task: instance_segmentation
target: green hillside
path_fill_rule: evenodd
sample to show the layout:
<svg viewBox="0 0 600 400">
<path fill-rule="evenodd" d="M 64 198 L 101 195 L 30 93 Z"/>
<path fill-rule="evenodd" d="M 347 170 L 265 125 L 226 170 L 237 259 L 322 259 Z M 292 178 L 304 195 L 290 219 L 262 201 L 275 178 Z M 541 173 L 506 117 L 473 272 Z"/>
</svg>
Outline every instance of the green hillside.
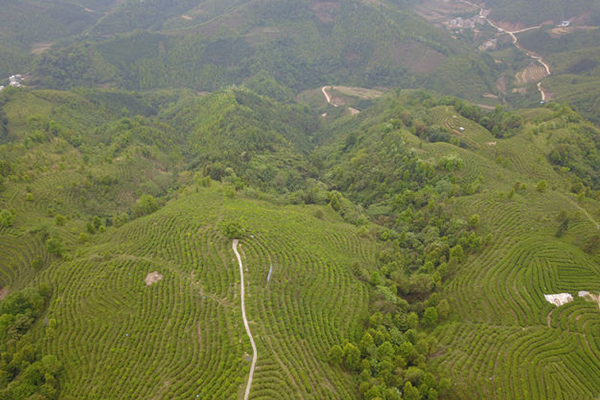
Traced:
<svg viewBox="0 0 600 400">
<path fill-rule="evenodd" d="M 52 338 L 45 340 L 44 349 L 65 361 L 61 393 L 62 398 L 150 397 L 171 398 L 194 397 L 197 393 L 202 398 L 236 398 L 248 374 L 250 346 L 243 328 L 239 305 L 239 275 L 229 240 L 221 235 L 217 227 L 222 220 L 244 220 L 254 235 L 242 241 L 241 248 L 247 270 L 247 311 L 258 346 L 259 359 L 253 392 L 253 398 L 312 396 L 323 398 L 355 398 L 357 391 L 350 375 L 330 366 L 323 358 L 330 346 L 355 330 L 366 313 L 368 291 L 364 284 L 354 279 L 348 267 L 355 259 L 372 269 L 374 242 L 357 237 L 356 228 L 342 223 L 332 214 L 322 221 L 314 217 L 315 208 L 278 207 L 246 198 L 228 199 L 219 185 L 209 188 L 189 188 L 158 212 L 117 229 L 112 228 L 79 251 L 76 257 L 40 274 L 39 282 L 62 282 L 52 294 L 59 300 L 48 309 L 48 317 L 57 320 Z M 144 278 L 152 271 L 158 271 L 164 279 L 146 288 Z M 274 268 L 267 284 L 270 265 Z"/>
<path fill-rule="evenodd" d="M 0 400 L 115 399 L 342 399 L 346 400 L 597 399 L 600 395 L 600 138 L 597 84 L 599 74 L 597 5 L 581 0 L 571 5 L 501 0 L 491 6 L 490 19 L 506 27 L 506 32 L 483 20 L 464 22 L 480 11 L 475 4 L 437 1 L 281 0 L 71 0 L 8 2 L 0 15 L 0 77 L 22 72 L 25 86 L 0 90 Z M 508 35 L 509 31 L 551 20 L 555 22 Z M 534 66 L 537 56 L 549 65 L 551 75 Z M 567 18 L 573 26 L 554 26 Z"/>
<path fill-rule="evenodd" d="M 559 101 L 567 101 L 580 112 L 597 124 L 600 120 L 598 105 L 600 100 L 600 94 L 597 89 L 600 76 L 598 50 L 598 45 L 600 38 L 600 30 L 596 27 L 583 30 L 576 29 L 557 36 L 553 30 L 535 32 L 524 34 L 520 40 L 523 45 L 544 56 L 552 66 L 552 75 L 543 82 Z"/>
<path fill-rule="evenodd" d="M 577 298 L 579 290 L 598 296 L 596 259 L 600 246 L 596 198 L 600 180 L 595 159 L 598 131 L 567 107 L 557 105 L 516 113 L 499 108 L 487 113 L 458 99 L 421 91 L 394 90 L 357 115 L 322 118 L 319 110 L 291 103 L 281 104 L 243 88 L 202 95 L 182 90 L 139 94 L 122 91 L 79 90 L 72 92 L 7 89 L 2 93 L 3 130 L 0 250 L 3 305 L 0 329 L 3 379 L 0 394 L 7 398 L 25 398 L 34 392 L 49 399 L 133 397 L 176 398 L 240 398 L 245 389 L 253 353 L 241 319 L 239 271 L 229 238 L 238 236 L 245 270 L 246 310 L 259 356 L 249 398 L 481 398 L 594 398 L 599 391 L 597 345 L 593 330 L 600 315 L 596 300 Z M 576 300 L 557 308 L 546 301 L 543 294 L 570 293 Z M 152 272 L 161 276 L 155 283 L 144 283 Z M 26 315 L 28 323 L 17 326 L 18 317 Z"/>
<path fill-rule="evenodd" d="M 0 79 L 4 80 L 13 74 L 24 73 L 30 70 L 36 53 L 50 47 L 54 43 L 71 36 L 80 34 L 86 29 L 94 25 L 101 17 L 104 12 L 117 2 L 113 0 L 51 1 L 30 0 L 18 1 L 11 0 L 3 2 L 0 17 L 0 75 Z"/>
<path fill-rule="evenodd" d="M 507 0 L 477 4 L 455 0 L 451 1 L 426 0 L 411 3 L 413 9 L 441 30 L 448 32 L 456 41 L 477 50 L 477 57 L 486 64 L 473 64 L 464 56 L 450 58 L 436 73 L 427 86 L 441 93 L 452 94 L 464 92 L 460 87 L 464 85 L 475 70 L 479 76 L 479 97 L 459 95 L 485 107 L 494 107 L 498 104 L 517 108 L 524 107 L 534 107 L 541 101 L 552 101 L 567 102 L 580 113 L 597 124 L 599 120 L 597 83 L 598 75 L 597 61 L 600 19 L 600 9 L 597 3 L 587 0 L 566 3 L 558 1 L 527 1 Z M 448 65 L 452 65 L 451 71 L 452 77 L 442 72 Z M 446 79 L 438 79 L 442 73 Z"/>
<path fill-rule="evenodd" d="M 491 17 L 495 20 L 502 21 L 522 23 L 528 26 L 544 23 L 548 21 L 553 21 L 556 25 L 562 21 L 576 19 L 583 21 L 590 25 L 598 25 L 600 22 L 600 6 L 595 2 L 584 0 L 577 0 L 567 3 L 556 0 L 545 1 L 539 0 L 497 0 L 492 4 L 488 4 L 492 9 Z"/>
<path fill-rule="evenodd" d="M 127 3 L 97 23 L 92 34 L 43 54 L 33 70 L 32 84 L 61 89 L 77 86 L 113 85 L 133 90 L 143 90 L 174 87 L 186 87 L 204 91 L 213 91 L 227 85 L 240 84 L 263 76 L 295 92 L 327 84 L 340 83 L 371 87 L 376 86 L 426 86 L 473 99 L 493 89 L 495 66 L 491 64 L 412 13 L 407 7 L 395 3 L 376 5 L 352 0 L 329 2 L 270 0 L 253 0 L 219 5 L 206 1 L 195 5 L 180 2 L 160 13 L 161 2 Z M 123 33 L 106 38 L 105 32 Z M 143 13 L 154 13 L 145 18 Z"/>
<path fill-rule="evenodd" d="M 494 244 L 456 269 L 445 292 L 451 299 L 452 308 L 457 311 L 456 321 L 436 330 L 441 345 L 448 350 L 438 358 L 440 367 L 450 372 L 458 383 L 456 390 L 460 398 L 594 398 L 598 391 L 598 383 L 594 377 L 599 366 L 592 328 L 599 318 L 597 302 L 576 297 L 579 291 L 598 292 L 593 278 L 598 272 L 596 266 L 597 202 L 573 186 L 577 180 L 556 172 L 545 158 L 553 144 L 577 130 L 572 123 L 565 124 L 559 114 L 545 116 L 541 130 L 530 130 L 501 141 L 479 134 L 480 154 L 459 153 L 465 161 L 465 176 L 478 174 L 483 184 L 479 192 L 467 197 L 458 199 L 454 206 L 457 213 L 482 215 L 482 225 L 493 232 Z M 545 301 L 543 294 L 570 292 L 577 299 L 568 305 L 556 308 Z M 496 142 L 493 146 L 486 145 L 485 141 Z"/>
</svg>

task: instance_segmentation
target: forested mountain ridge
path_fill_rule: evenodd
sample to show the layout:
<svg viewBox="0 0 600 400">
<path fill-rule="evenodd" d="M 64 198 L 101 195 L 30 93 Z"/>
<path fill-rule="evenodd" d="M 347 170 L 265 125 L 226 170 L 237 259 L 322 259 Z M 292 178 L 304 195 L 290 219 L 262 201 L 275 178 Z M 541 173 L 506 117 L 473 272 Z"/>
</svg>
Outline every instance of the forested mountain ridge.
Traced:
<svg viewBox="0 0 600 400">
<path fill-rule="evenodd" d="M 597 4 L 586 0 L 569 3 L 550 1 L 545 2 L 504 0 L 492 3 L 461 1 L 426 0 L 411 2 L 412 9 L 432 24 L 452 35 L 453 39 L 477 50 L 480 57 L 489 58 L 495 65 L 495 81 L 492 89 L 476 102 L 492 108 L 499 104 L 515 107 L 532 107 L 540 101 L 556 100 L 562 102 L 567 101 L 581 113 L 597 124 L 599 120 L 597 83 L 598 75 L 597 44 L 599 39 L 600 11 Z M 436 90 L 446 92 L 441 84 Z"/>
<path fill-rule="evenodd" d="M 512 45 L 507 34 L 492 41 L 494 30 L 489 26 L 473 26 L 473 37 L 466 31 L 449 35 L 415 14 L 413 10 L 430 9 L 435 20 L 439 22 L 439 10 L 447 21 L 463 15 L 472 19 L 478 12 L 473 3 L 427 1 L 418 3 L 401 1 L 367 2 L 355 0 L 323 1 L 252 0 L 217 2 L 208 0 L 181 2 L 165 0 L 113 2 L 105 1 L 71 3 L 29 1 L 18 5 L 12 2 L 7 5 L 2 52 L 0 74 L 5 77 L 16 73 L 27 74 L 27 85 L 63 89 L 80 86 L 123 87 L 132 90 L 184 87 L 211 92 L 225 86 L 266 78 L 294 92 L 329 84 L 340 84 L 367 87 L 424 87 L 493 107 L 497 105 L 531 106 L 538 100 L 535 78 L 546 74 Z M 597 76 L 594 68 L 597 10 L 582 0 L 567 10 L 560 4 L 544 5 L 506 1 L 486 6 L 491 19 L 513 31 L 541 26 L 539 30 L 522 31 L 519 36 L 529 51 L 544 55 L 552 70 L 543 87 L 550 97 L 569 101 L 589 118 L 597 121 L 595 83 Z M 566 20 L 571 26 L 555 30 Z M 497 52 L 485 46 L 498 46 Z"/>
<path fill-rule="evenodd" d="M 181 3 L 169 6 L 170 2 L 128 2 L 113 9 L 86 29 L 84 34 L 70 37 L 42 54 L 34 64 L 30 64 L 32 74 L 29 84 L 52 88 L 68 88 L 81 85 L 113 85 L 135 90 L 174 87 L 184 87 L 212 91 L 227 84 L 239 84 L 265 72 L 279 83 L 295 91 L 335 82 L 364 86 L 398 86 L 444 88 L 448 93 L 474 98 L 493 89 L 495 66 L 434 28 L 411 12 L 407 5 L 395 2 L 374 4 L 351 0 L 334 2 L 269 0 L 253 0 L 243 2 L 217 3 L 209 1 Z"/>
</svg>

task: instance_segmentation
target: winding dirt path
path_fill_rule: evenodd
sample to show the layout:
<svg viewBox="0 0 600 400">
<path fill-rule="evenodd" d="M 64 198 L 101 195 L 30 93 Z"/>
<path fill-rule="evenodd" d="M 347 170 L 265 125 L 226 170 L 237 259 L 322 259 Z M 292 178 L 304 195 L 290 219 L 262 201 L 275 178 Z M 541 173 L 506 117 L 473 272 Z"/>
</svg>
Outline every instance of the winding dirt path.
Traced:
<svg viewBox="0 0 600 400">
<path fill-rule="evenodd" d="M 331 97 L 327 92 L 326 90 L 327 86 L 323 86 L 321 90 L 327 101 L 327 103 L 332 105 L 335 107 L 337 107 L 337 105 L 331 102 Z M 331 86 L 328 87 L 331 88 Z"/>
<path fill-rule="evenodd" d="M 479 16 L 483 19 L 499 32 L 508 34 L 511 38 L 516 48 L 524 53 L 529 57 L 541 64 L 546 72 L 547 76 L 551 76 L 551 70 L 549 65 L 539 56 L 533 52 L 522 47 L 518 42 L 518 40 L 515 34 L 541 28 L 542 25 L 535 26 L 513 31 L 509 31 L 498 26 L 484 14 L 484 8 L 479 5 L 470 2 L 466 0 L 461 0 L 461 2 L 468 4 L 474 7 L 479 7 Z M 541 100 L 546 101 L 546 94 L 542 86 L 542 82 L 540 80 L 537 84 L 537 88 L 541 95 Z"/>
<path fill-rule="evenodd" d="M 557 309 L 555 308 L 553 308 L 549 313 L 546 318 L 547 322 L 547 327 L 550 328 L 551 328 L 552 316 L 553 312 Z"/>
<path fill-rule="evenodd" d="M 599 231 L 600 229 L 600 225 L 587 211 L 576 202 L 574 200 L 570 199 L 569 200 L 570 202 L 586 216 L 588 220 L 594 224 Z M 600 298 L 599 300 L 599 306 L 600 304 Z"/>
<path fill-rule="evenodd" d="M 253 358 L 244 397 L 244 400 L 248 399 L 250 391 L 254 373 L 257 360 L 257 350 L 254 339 L 251 333 L 246 315 L 245 306 L 245 297 L 244 276 L 242 260 L 237 248 L 239 241 L 238 239 L 233 239 L 232 247 L 237 258 L 239 266 L 241 279 L 241 307 L 244 324 L 247 334 L 249 337 L 253 350 Z"/>
<path fill-rule="evenodd" d="M 532 58 L 543 66 L 546 72 L 547 76 L 550 76 L 551 74 L 550 66 L 544 61 L 542 57 L 522 47 L 519 43 L 517 38 L 515 34 L 535 29 L 541 28 L 541 25 L 522 29 L 515 31 L 509 31 L 502 28 L 496 25 L 489 19 L 484 15 L 484 9 L 480 7 L 480 16 L 486 21 L 493 27 L 501 33 L 505 33 L 509 34 L 516 48 L 524 53 L 529 57 Z M 542 82 L 540 80 L 537 84 L 537 88 L 541 95 L 541 100 L 544 101 L 546 100 L 546 94 L 542 86 Z"/>
</svg>

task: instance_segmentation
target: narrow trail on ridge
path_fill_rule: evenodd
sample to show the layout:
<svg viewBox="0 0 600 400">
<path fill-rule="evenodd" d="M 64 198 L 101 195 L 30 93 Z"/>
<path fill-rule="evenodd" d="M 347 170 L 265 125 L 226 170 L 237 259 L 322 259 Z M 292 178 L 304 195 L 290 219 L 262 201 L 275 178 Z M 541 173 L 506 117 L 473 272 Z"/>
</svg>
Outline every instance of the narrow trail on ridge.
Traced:
<svg viewBox="0 0 600 400">
<path fill-rule="evenodd" d="M 253 350 L 253 357 L 251 367 L 247 384 L 244 397 L 244 400 L 248 399 L 250 391 L 254 373 L 257 360 L 257 350 L 254 339 L 251 333 L 246 315 L 245 306 L 245 297 L 244 276 L 242 260 L 237 248 L 239 241 L 238 239 L 234 239 L 232 245 L 233 250 L 236 256 L 239 265 L 241 280 L 241 307 L 243 320 L 246 331 L 251 343 Z"/>
</svg>

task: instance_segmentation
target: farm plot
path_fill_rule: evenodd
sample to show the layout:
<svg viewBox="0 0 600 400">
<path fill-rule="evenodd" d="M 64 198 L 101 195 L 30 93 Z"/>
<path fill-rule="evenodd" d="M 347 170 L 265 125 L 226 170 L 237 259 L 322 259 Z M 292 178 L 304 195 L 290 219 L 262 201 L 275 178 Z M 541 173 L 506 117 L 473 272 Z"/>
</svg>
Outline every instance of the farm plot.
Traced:
<svg viewBox="0 0 600 400">
<path fill-rule="evenodd" d="M 244 335 L 238 310 L 235 306 L 235 269 L 228 256 L 228 242 L 206 224 L 211 215 L 209 206 L 202 209 L 202 217 L 193 218 L 191 204 L 179 210 L 180 219 L 168 211 L 135 221 L 119 230 L 107 232 L 107 242 L 99 245 L 85 257 L 48 269 L 44 277 L 49 284 L 56 284 L 55 293 L 56 301 L 50 306 L 49 317 L 56 322 L 47 344 L 48 352 L 61 355 L 65 362 L 65 375 L 63 393 L 66 398 L 190 398 L 198 395 L 202 398 L 231 398 L 236 396 L 248 365 L 243 359 Z M 146 286 L 145 277 L 152 271 L 160 272 L 164 279 L 151 286 Z"/>
<path fill-rule="evenodd" d="M 355 235 L 356 228 L 339 222 L 328 223 L 314 217 L 312 208 L 277 207 L 242 199 L 224 199 L 217 187 L 182 196 L 155 214 L 131 222 L 118 229 L 111 228 L 84 254 L 74 260 L 53 265 L 42 274 L 40 281 L 53 285 L 54 295 L 48 313 L 46 350 L 64 360 L 65 370 L 61 393 L 66 398 L 193 398 L 229 399 L 239 397 L 245 387 L 252 351 L 243 326 L 239 303 L 239 270 L 229 241 L 217 229 L 221 220 L 243 219 L 250 230 L 238 247 L 244 262 L 246 286 L 246 312 L 258 349 L 259 357 L 250 394 L 251 399 L 294 398 L 352 399 L 359 397 L 352 376 L 325 362 L 325 356 L 332 345 L 352 335 L 367 312 L 367 288 L 352 276 L 351 261 L 360 260 L 366 267 L 374 263 L 375 245 Z M 164 277 L 148 287 L 145 282 L 146 275 L 155 271 Z M 273 268 L 271 280 L 266 282 L 271 264 Z"/>
<path fill-rule="evenodd" d="M 451 106 L 439 106 L 431 110 L 432 123 L 441 126 L 453 132 L 463 142 L 472 149 L 486 148 L 487 143 L 495 140 L 494 136 L 482 126 L 471 120 L 462 116 Z"/>
<path fill-rule="evenodd" d="M 538 82 L 544 78 L 548 76 L 546 69 L 538 63 L 531 62 L 527 67 L 520 71 L 516 73 L 515 78 L 518 86 L 524 86 L 530 83 L 534 82 Z"/>
<path fill-rule="evenodd" d="M 476 213 L 482 215 L 482 226 L 486 226 L 494 236 L 493 244 L 458 268 L 445 290 L 462 322 L 441 327 L 436 333 L 446 352 L 436 360 L 440 367 L 450 372 L 456 382 L 455 393 L 461 398 L 544 399 L 548 398 L 581 399 L 595 398 L 600 391 L 600 384 L 596 378 L 600 372 L 600 350 L 598 346 L 597 331 L 600 321 L 600 310 L 596 301 L 576 297 L 579 290 L 600 293 L 600 272 L 596 258 L 585 253 L 577 243 L 597 231 L 597 227 L 567 199 L 557 193 L 539 193 L 530 189 L 519 192 L 513 199 L 494 197 L 492 193 L 481 193 L 458 199 L 454 208 L 460 213 Z M 558 210 L 565 209 L 572 220 L 571 229 L 562 239 L 554 236 L 558 225 L 554 215 L 543 215 L 535 210 Z M 546 301 L 543 294 L 572 293 L 576 301 L 557 308 Z"/>
<path fill-rule="evenodd" d="M 40 240 L 34 237 L 22 236 L 20 237 L 8 234 L 0 236 L 0 287 L 8 286 L 12 289 L 19 289 L 35 276 L 39 269 L 45 266 L 49 263 L 51 258 L 47 253 L 44 243 Z"/>
<path fill-rule="evenodd" d="M 356 397 L 356 390 L 348 375 L 320 360 L 330 347 L 352 333 L 356 326 L 352 325 L 366 312 L 367 298 L 366 288 L 354 279 L 348 268 L 352 260 L 362 260 L 367 265 L 373 261 L 365 258 L 373 250 L 354 235 L 354 228 L 341 226 L 338 231 L 333 232 L 325 228 L 326 224 L 311 216 L 295 215 L 301 220 L 289 221 L 275 229 L 255 232 L 254 238 L 242 242 L 241 247 L 245 254 L 249 280 L 247 307 L 249 318 L 253 321 L 252 330 L 266 348 L 260 350 L 252 398 L 292 398 L 310 395 L 325 399 L 352 398 Z M 278 214 L 259 215 L 263 222 L 276 227 Z M 318 225 L 306 235 L 306 226 L 311 223 Z M 256 216 L 247 213 L 246 217 L 250 225 Z M 270 281 L 266 283 L 271 264 L 273 269 Z"/>
<path fill-rule="evenodd" d="M 471 398 L 544 399 L 548 398 L 577 399 L 594 398 L 600 388 L 594 377 L 600 370 L 600 363 L 589 354 L 583 343 L 583 336 L 544 327 L 489 326 L 484 324 L 460 324 L 460 326 L 452 326 L 452 336 L 456 340 L 443 344 L 452 349 L 453 357 L 446 357 L 440 366 L 451 373 L 459 383 L 455 389 L 461 398 Z M 441 334 L 450 333 L 450 327 L 446 327 L 446 331 Z"/>
</svg>

